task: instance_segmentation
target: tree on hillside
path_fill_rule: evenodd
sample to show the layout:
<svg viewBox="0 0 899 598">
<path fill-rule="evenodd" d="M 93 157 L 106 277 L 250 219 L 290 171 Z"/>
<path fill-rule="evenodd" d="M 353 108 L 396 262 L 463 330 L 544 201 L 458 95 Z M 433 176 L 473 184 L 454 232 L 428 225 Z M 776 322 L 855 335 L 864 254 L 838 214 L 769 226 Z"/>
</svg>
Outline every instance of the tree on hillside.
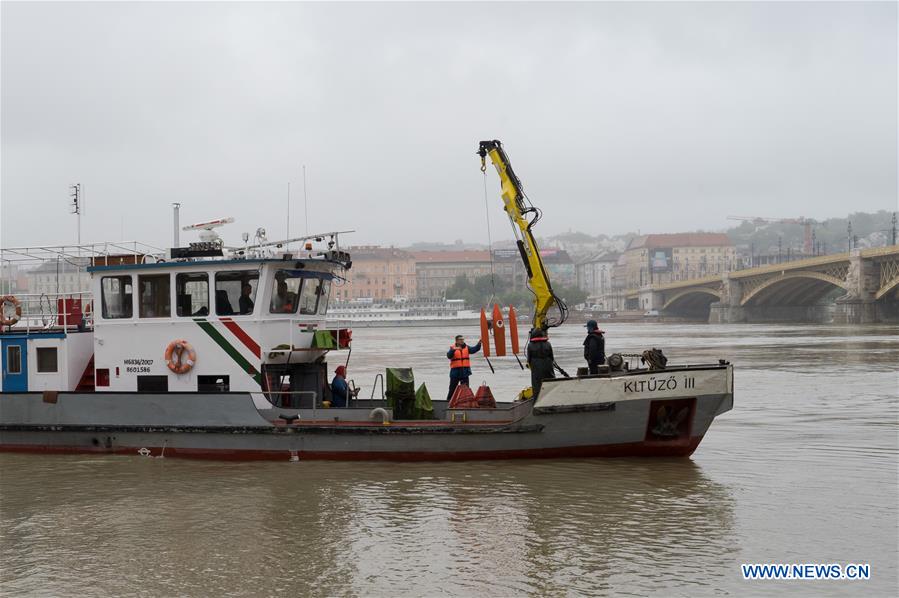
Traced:
<svg viewBox="0 0 899 598">
<path fill-rule="evenodd" d="M 459 275 L 446 292 L 446 298 L 451 299 L 463 299 L 471 308 L 487 307 L 488 302 L 498 302 L 502 304 L 516 304 L 523 299 L 527 301 L 530 297 L 530 293 L 526 293 L 528 297 L 522 297 L 522 292 L 512 290 L 508 281 L 502 278 L 489 275 L 476 277 L 473 282 L 463 275 Z"/>
<path fill-rule="evenodd" d="M 473 282 L 463 275 L 459 275 L 446 292 L 446 298 L 451 299 L 463 299 L 470 308 L 477 309 L 481 307 L 489 308 L 492 303 L 498 303 L 504 306 L 514 305 L 518 311 L 532 309 L 534 297 L 530 290 L 514 290 L 508 281 L 500 277 L 495 277 L 495 291 L 493 278 L 489 275 L 477 277 Z M 585 302 L 587 298 L 586 292 L 574 287 L 560 287 L 553 290 L 568 305 L 574 305 Z"/>
<path fill-rule="evenodd" d="M 588 297 L 588 293 L 585 291 L 576 287 L 562 287 L 555 290 L 555 294 L 563 300 L 567 305 L 572 306 L 585 303 Z"/>
<path fill-rule="evenodd" d="M 852 235 L 858 237 L 862 246 L 866 244 L 865 238 L 870 238 L 871 243 L 884 243 L 888 239 L 891 226 L 892 212 L 882 210 L 875 213 L 856 212 L 851 214 L 846 218 L 833 218 L 822 221 L 814 227 L 816 241 L 820 250 L 829 253 L 847 251 L 849 240 L 848 223 L 852 222 Z M 727 234 L 735 245 L 747 247 L 754 246 L 756 253 L 767 253 L 776 252 L 779 245 L 784 252 L 789 248 L 796 250 L 801 249 L 804 244 L 805 227 L 799 224 L 775 223 L 756 224 L 750 221 L 744 221 L 740 225 L 728 230 Z"/>
</svg>

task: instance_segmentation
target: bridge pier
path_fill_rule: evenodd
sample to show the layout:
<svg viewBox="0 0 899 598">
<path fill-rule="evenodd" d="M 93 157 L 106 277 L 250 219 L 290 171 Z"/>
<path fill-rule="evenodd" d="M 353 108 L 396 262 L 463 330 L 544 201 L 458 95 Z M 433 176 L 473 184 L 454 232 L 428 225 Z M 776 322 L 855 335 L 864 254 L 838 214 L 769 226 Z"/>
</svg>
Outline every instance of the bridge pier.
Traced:
<svg viewBox="0 0 899 598">
<path fill-rule="evenodd" d="M 840 298 L 836 300 L 834 316 L 834 323 L 843 324 L 858 324 L 875 323 L 880 322 L 879 312 L 875 301 L 851 298 Z"/>
<path fill-rule="evenodd" d="M 650 287 L 645 287 L 639 291 L 639 301 L 640 309 L 647 311 L 652 310 L 662 311 L 664 304 L 664 295 L 660 292 L 655 290 Z"/>
<path fill-rule="evenodd" d="M 732 279 L 728 273 L 725 273 L 722 278 L 721 295 L 721 300 L 710 305 L 709 319 L 709 323 L 722 324 L 742 323 L 747 321 L 746 309 L 741 305 L 742 291 L 742 287 L 739 281 Z"/>
<path fill-rule="evenodd" d="M 855 249 L 849 254 L 849 266 L 846 280 L 848 287 L 848 293 L 836 300 L 836 309 L 834 315 L 834 322 L 844 324 L 862 324 L 879 322 L 880 320 L 875 298 L 878 287 L 877 273 L 873 260 L 863 260 L 861 250 Z"/>
<path fill-rule="evenodd" d="M 744 307 L 740 306 L 734 306 L 728 305 L 722 302 L 715 302 L 710 305 L 709 323 L 714 324 L 725 324 L 742 323 L 747 321 L 746 311 Z"/>
</svg>

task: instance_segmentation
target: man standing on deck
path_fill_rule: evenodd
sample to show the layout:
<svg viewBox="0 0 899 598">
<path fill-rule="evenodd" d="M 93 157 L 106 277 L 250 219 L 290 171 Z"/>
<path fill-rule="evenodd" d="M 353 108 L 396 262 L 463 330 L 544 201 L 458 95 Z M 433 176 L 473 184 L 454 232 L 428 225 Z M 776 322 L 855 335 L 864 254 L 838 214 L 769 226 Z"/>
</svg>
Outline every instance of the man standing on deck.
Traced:
<svg viewBox="0 0 899 598">
<path fill-rule="evenodd" d="M 348 406 L 350 399 L 357 396 L 359 389 L 350 390 L 346 381 L 347 371 L 345 365 L 340 365 L 335 370 L 335 376 L 331 384 L 331 406 L 337 408 L 344 408 Z"/>
<path fill-rule="evenodd" d="M 481 347 L 480 341 L 473 347 L 466 346 L 463 335 L 457 335 L 454 343 L 447 352 L 447 357 L 450 361 L 450 382 L 447 400 L 450 401 L 456 388 L 460 383 L 469 386 L 469 378 L 471 374 L 470 361 L 469 355 L 480 351 Z"/>
<path fill-rule="evenodd" d="M 590 375 L 594 375 L 598 374 L 598 366 L 605 363 L 605 352 L 604 354 L 605 343 L 603 335 L 603 331 L 598 329 L 598 323 L 594 320 L 589 320 L 586 324 L 588 334 L 584 342 L 584 357 L 587 361 Z"/>
<path fill-rule="evenodd" d="M 530 333 L 526 353 L 527 363 L 531 373 L 531 380 L 534 398 L 538 396 L 544 380 L 555 378 L 554 369 L 554 356 L 552 347 L 549 341 L 547 332 L 541 328 L 533 328 Z"/>
</svg>

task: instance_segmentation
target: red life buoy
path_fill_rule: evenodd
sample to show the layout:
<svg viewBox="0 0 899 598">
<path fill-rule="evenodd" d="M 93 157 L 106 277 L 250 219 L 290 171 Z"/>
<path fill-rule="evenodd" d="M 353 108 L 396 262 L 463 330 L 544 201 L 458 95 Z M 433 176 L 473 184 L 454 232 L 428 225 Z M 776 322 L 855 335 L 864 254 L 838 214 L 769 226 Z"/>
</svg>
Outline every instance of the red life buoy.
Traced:
<svg viewBox="0 0 899 598">
<path fill-rule="evenodd" d="M 192 369 L 196 362 L 197 357 L 196 352 L 190 343 L 183 339 L 170 342 L 166 349 L 164 355 L 168 368 L 173 372 L 177 374 L 183 374 L 188 372 Z"/>
<path fill-rule="evenodd" d="M 0 298 L 0 325 L 11 326 L 18 322 L 20 320 L 22 313 L 21 302 L 13 295 L 6 295 Z M 4 316 L 6 311 L 5 307 L 8 303 L 14 305 L 14 314 L 8 318 Z"/>
</svg>

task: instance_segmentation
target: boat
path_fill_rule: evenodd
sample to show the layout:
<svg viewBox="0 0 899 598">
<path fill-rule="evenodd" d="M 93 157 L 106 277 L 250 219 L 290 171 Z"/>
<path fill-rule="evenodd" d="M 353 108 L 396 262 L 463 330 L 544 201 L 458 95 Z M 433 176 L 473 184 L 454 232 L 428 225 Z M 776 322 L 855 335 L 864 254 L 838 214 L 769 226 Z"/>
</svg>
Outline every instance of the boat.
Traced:
<svg viewBox="0 0 899 598">
<path fill-rule="evenodd" d="M 476 325 L 479 321 L 479 313 L 466 308 L 464 300 L 455 299 L 431 300 L 402 300 L 376 303 L 372 300 L 361 300 L 338 302 L 329 307 L 326 319 L 330 322 L 339 322 L 357 328 L 380 327 L 406 327 L 457 325 Z"/>
<path fill-rule="evenodd" d="M 478 325 L 480 321 L 480 313 L 467 308 L 463 299 L 417 300 L 390 300 L 376 303 L 373 299 L 363 298 L 333 303 L 328 309 L 327 318 L 329 323 L 350 326 L 355 328 L 390 327 L 463 326 Z M 504 309 L 503 314 L 508 318 L 508 309 Z"/>
<path fill-rule="evenodd" d="M 184 227 L 201 233 L 200 241 L 162 251 L 135 243 L 4 249 L 0 255 L 3 266 L 35 261 L 73 264 L 84 271 L 85 291 L 0 297 L 0 345 L 3 375 L 0 384 L 0 450 L 39 453 L 81 453 L 248 460 L 453 460 L 569 457 L 686 457 L 694 452 L 715 418 L 733 406 L 733 365 L 725 360 L 704 364 L 668 365 L 648 353 L 644 366 L 630 368 L 613 356 L 597 372 L 544 380 L 537 397 L 530 387 L 489 406 L 431 399 L 415 385 L 412 371 L 387 369 L 388 387 L 369 399 L 352 397 L 346 407 L 330 408 L 328 366 L 349 361 L 353 329 L 327 317 L 331 291 L 352 265 L 352 256 L 340 248 L 340 231 L 269 242 L 260 231 L 252 244 L 226 246 L 216 232 L 228 218 Z M 502 178 L 503 198 L 511 218 L 521 224 L 519 245 L 535 291 L 534 327 L 550 326 L 564 321 L 565 305 L 553 293 L 524 215 L 529 210 L 499 142 L 481 142 L 482 160 L 489 154 Z M 494 315 L 493 330 L 501 329 L 501 315 Z M 549 315 L 553 305 L 560 317 Z"/>
</svg>

